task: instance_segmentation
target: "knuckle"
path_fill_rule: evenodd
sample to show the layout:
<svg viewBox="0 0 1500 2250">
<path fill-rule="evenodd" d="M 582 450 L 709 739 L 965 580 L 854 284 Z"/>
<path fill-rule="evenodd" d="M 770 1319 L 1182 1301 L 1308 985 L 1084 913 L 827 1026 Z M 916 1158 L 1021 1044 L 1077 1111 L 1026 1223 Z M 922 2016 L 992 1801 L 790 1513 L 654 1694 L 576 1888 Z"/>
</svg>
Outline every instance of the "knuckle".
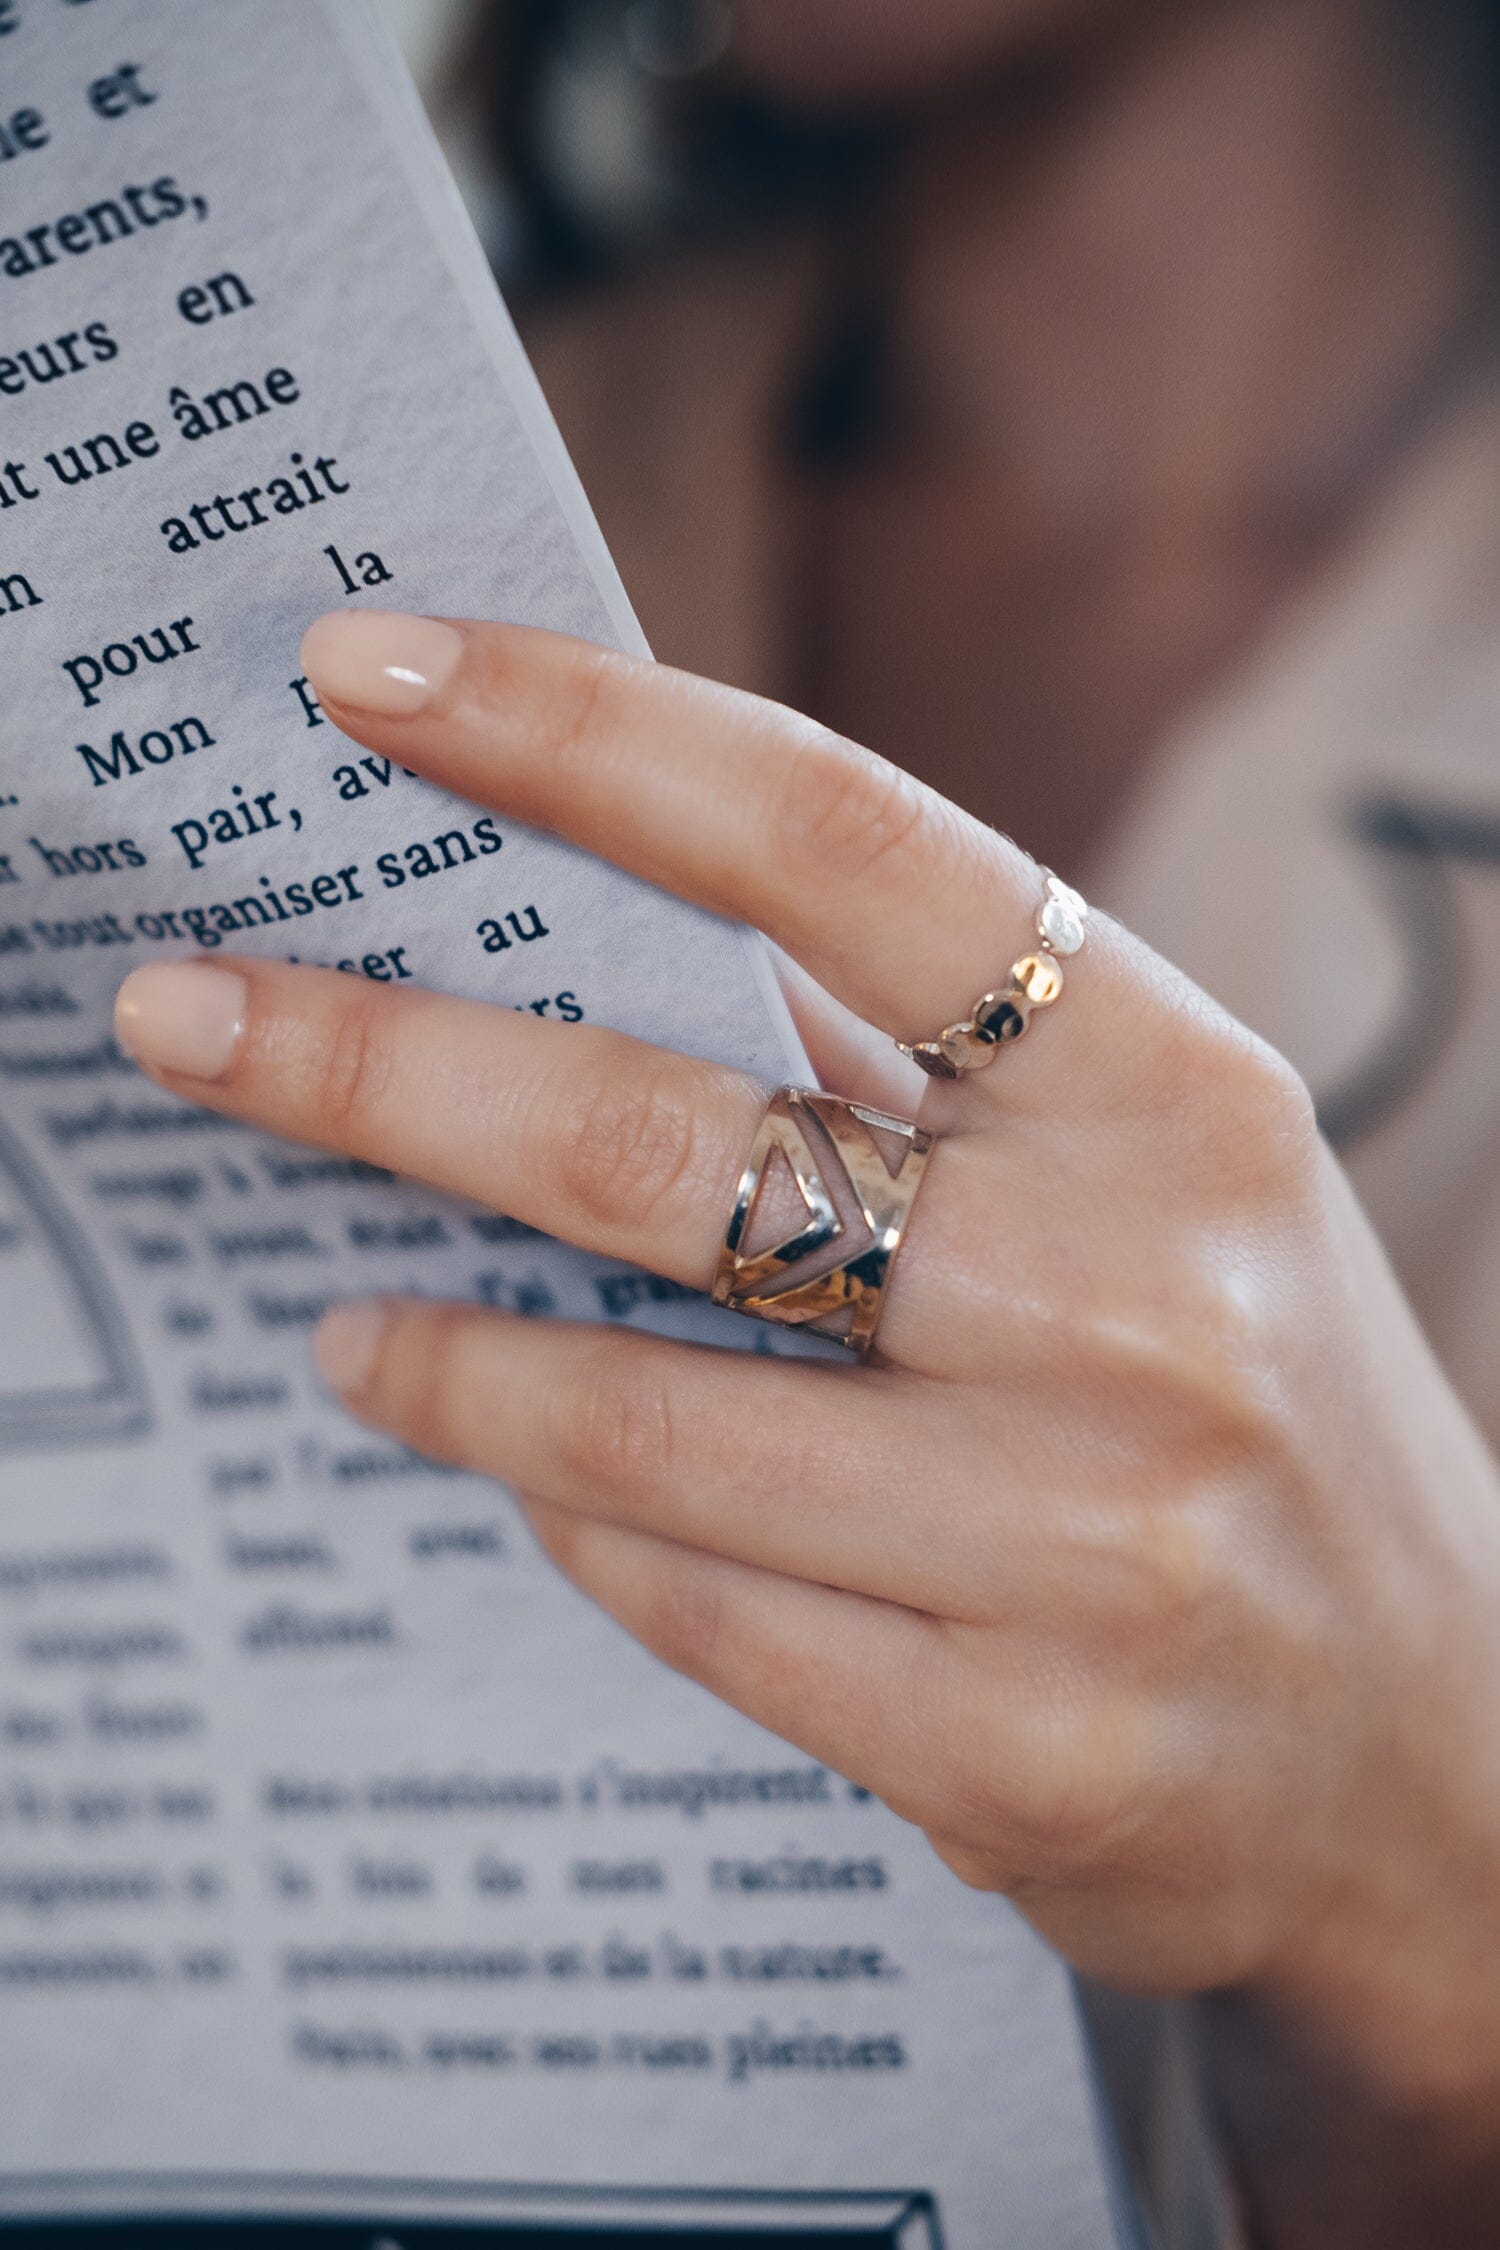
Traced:
<svg viewBox="0 0 1500 2250">
<path fill-rule="evenodd" d="M 1083 1874 L 1122 1857 L 1127 1841 L 1140 1824 L 1144 1783 L 1138 1714 L 1130 1704 L 1094 1689 L 1081 1694 L 1046 1698 L 1034 1713 L 1026 1755 L 1014 1789 L 1008 1826 L 1033 1874 Z"/>
<path fill-rule="evenodd" d="M 967 1633 L 943 1636 L 954 1661 L 933 1670 L 939 1696 L 933 1706 L 927 1769 L 921 1784 L 931 1801 L 941 1806 L 946 1831 L 985 1845 L 1001 1840 L 1009 1824 L 1016 1758 L 1012 1682 L 995 1677 L 989 1664 L 974 1664 Z M 897 1807 L 912 1818 L 915 1808 Z"/>
<path fill-rule="evenodd" d="M 1295 1429 L 1291 1379 L 1307 1351 L 1298 1327 L 1306 1307 L 1301 1287 L 1290 1293 L 1278 1264 L 1250 1254 L 1197 1270 L 1178 1316 L 1170 1358 L 1159 1370 L 1160 1427 L 1174 1435 L 1185 1490 L 1198 1491 L 1204 1478 L 1227 1471 L 1258 1470 L 1281 1460 Z"/>
<path fill-rule="evenodd" d="M 621 681 L 631 668 L 630 660 L 604 648 L 582 648 L 567 668 L 558 717 L 548 745 L 552 756 L 567 760 L 587 759 L 612 730 L 612 716 Z"/>
<path fill-rule="evenodd" d="M 390 1315 L 381 1338 L 370 1385 L 391 1400 L 401 1434 L 414 1451 L 432 1458 L 449 1459 L 462 1451 L 463 1403 L 466 1394 L 460 1346 L 471 1316 L 462 1305 L 403 1306 Z"/>
<path fill-rule="evenodd" d="M 546 1505 L 528 1496 L 522 1503 L 534 1534 L 543 1552 L 565 1576 L 577 1582 L 585 1577 L 589 1527 L 586 1520 L 561 1507 Z"/>
<path fill-rule="evenodd" d="M 392 1077 L 395 1057 L 388 1011 L 381 1008 L 377 998 L 353 990 L 340 1008 L 319 1069 L 316 1099 L 318 1131 L 340 1146 L 363 1141 L 379 1112 Z"/>
<path fill-rule="evenodd" d="M 559 1137 L 559 1186 L 568 1205 L 609 1230 L 629 1226 L 634 1232 L 689 1188 L 703 1161 L 697 1114 L 684 1086 L 675 1084 L 667 1072 L 608 1082 L 575 1104 Z"/>
<path fill-rule="evenodd" d="M 979 1848 L 965 1840 L 951 1838 L 941 1832 L 927 1830 L 928 1841 L 936 1854 L 966 1888 L 984 1893 L 1005 1892 L 1014 1880 L 1003 1863 L 992 1853 Z"/>
<path fill-rule="evenodd" d="M 1182 1527 L 1181 1499 L 1201 1492 L 1213 1481 L 1254 1466 L 1280 1447 L 1285 1388 L 1277 1373 L 1276 1318 L 1254 1276 L 1246 1280 L 1237 1269 L 1213 1270 L 1186 1260 L 1176 1274 L 1159 1268 L 1153 1300 L 1121 1313 L 1105 1331 L 1093 1330 L 1092 1364 L 1101 1385 L 1118 1403 L 1124 1423 L 1135 1435 L 1128 1470 L 1138 1492 L 1147 1481 L 1152 1498 L 1139 1526 L 1147 1546 L 1159 1545 L 1167 1571 L 1190 1568 L 1189 1535 Z"/>
<path fill-rule="evenodd" d="M 683 1549 L 663 1556 L 641 1636 L 659 1658 L 684 1676 L 711 1683 L 721 1675 L 729 1620 L 729 1603 L 723 1576 L 708 1559 Z"/>
<path fill-rule="evenodd" d="M 924 844 L 938 823 L 937 801 L 914 778 L 874 754 L 829 733 L 817 732 L 789 762 L 775 816 L 778 847 L 797 864 L 811 863 L 822 871 L 832 862 L 845 877 L 868 877 L 896 857 L 924 859 Z"/>
<path fill-rule="evenodd" d="M 1214 1206 L 1261 1213 L 1300 1208 L 1319 1192 L 1324 1152 L 1313 1098 L 1301 1076 L 1277 1050 L 1199 994 L 1192 1004 L 1172 1012 L 1147 1100 L 1163 1114 L 1191 1178 Z"/>
<path fill-rule="evenodd" d="M 1254 1399 L 1261 1352 L 1259 1290 L 1254 1276 L 1242 1276 L 1236 1262 L 1225 1269 L 1211 1254 L 1186 1255 L 1176 1276 L 1167 1276 L 1172 1295 L 1155 1325 L 1156 1390 L 1167 1405 L 1174 1399 L 1189 1429 L 1200 1415 L 1207 1422 L 1239 1427 Z"/>
<path fill-rule="evenodd" d="M 556 1458 L 570 1484 L 590 1492 L 650 1493 L 663 1487 L 674 1465 L 679 1450 L 668 1384 L 630 1353 L 623 1362 L 618 1351 L 601 1351 L 592 1365 L 586 1363 L 568 1397 L 554 1408 Z"/>
<path fill-rule="evenodd" d="M 1005 1868 L 1007 1881 L 1068 1878 L 1123 1859 L 1144 1815 L 1146 1706 L 1135 1691 L 1109 1685 L 1096 1665 L 1055 1646 L 1039 1645 L 1014 1663 L 965 1665 L 962 1694 L 950 1710 L 934 1765 L 946 1832 L 965 1841 L 978 1862 Z"/>
<path fill-rule="evenodd" d="M 1236 1144 L 1237 1175 L 1252 1201 L 1294 1206 L 1318 1192 L 1324 1149 L 1313 1098 L 1304 1081 L 1287 1060 L 1262 1040 L 1246 1034 L 1226 1067 L 1229 1101 L 1237 1102 L 1244 1128 Z"/>
<path fill-rule="evenodd" d="M 980 1713 L 948 1738 L 934 1759 L 934 1792 L 943 1806 L 945 1821 L 970 1838 L 999 1839 L 1011 1828 L 1011 1804 L 1014 1791 L 1013 1754 L 988 1715 Z"/>
<path fill-rule="evenodd" d="M 1155 1498 L 1122 1518 L 1120 1550 L 1132 1597 L 1126 1603 L 1125 1629 L 1132 1642 L 1138 1641 L 1142 1624 L 1154 1635 L 1166 1633 L 1173 1649 L 1183 1648 L 1191 1625 L 1208 1611 L 1221 1581 L 1216 1544 L 1202 1508 L 1170 1498 Z M 1150 1653 L 1153 1663 L 1162 1653 L 1161 1643 L 1153 1636 Z"/>
</svg>

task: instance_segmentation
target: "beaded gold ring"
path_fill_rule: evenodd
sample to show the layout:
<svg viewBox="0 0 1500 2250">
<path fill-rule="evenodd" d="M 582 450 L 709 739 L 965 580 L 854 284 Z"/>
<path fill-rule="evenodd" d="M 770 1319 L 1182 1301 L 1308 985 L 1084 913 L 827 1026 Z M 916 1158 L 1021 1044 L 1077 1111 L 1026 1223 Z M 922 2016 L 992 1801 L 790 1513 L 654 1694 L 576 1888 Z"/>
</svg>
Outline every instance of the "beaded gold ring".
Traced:
<svg viewBox="0 0 1500 2250">
<path fill-rule="evenodd" d="M 1080 952 L 1087 934 L 1088 906 L 1079 893 L 1044 869 L 1045 896 L 1036 921 L 1037 948 L 1012 964 L 1006 987 L 983 994 L 965 1021 L 949 1026 L 934 1040 L 911 1045 L 897 1041 L 899 1050 L 935 1079 L 952 1080 L 994 1061 L 1002 1047 L 1012 1044 L 1028 1031 L 1034 1011 L 1054 1005 L 1065 987 L 1062 959 Z"/>
</svg>

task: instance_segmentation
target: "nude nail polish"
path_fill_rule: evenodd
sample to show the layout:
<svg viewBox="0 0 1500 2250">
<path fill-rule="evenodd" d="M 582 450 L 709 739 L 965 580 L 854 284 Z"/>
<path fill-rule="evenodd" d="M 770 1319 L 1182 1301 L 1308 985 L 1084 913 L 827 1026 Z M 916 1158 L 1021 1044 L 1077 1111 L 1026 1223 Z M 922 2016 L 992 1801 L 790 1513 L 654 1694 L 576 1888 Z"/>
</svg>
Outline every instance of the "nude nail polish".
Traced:
<svg viewBox="0 0 1500 2250">
<path fill-rule="evenodd" d="M 229 1067 L 245 1027 L 249 991 L 244 977 L 232 971 L 197 962 L 180 962 L 146 967 L 129 975 L 116 996 L 115 1027 L 120 1044 L 138 1062 L 150 1069 L 211 1081 L 222 1077 Z"/>
<path fill-rule="evenodd" d="M 399 718 L 417 716 L 439 699 L 463 655 L 464 637 L 455 627 L 437 620 L 378 611 L 345 611 L 326 614 L 309 628 L 302 642 L 301 663 L 322 703 L 380 717 Z"/>
</svg>

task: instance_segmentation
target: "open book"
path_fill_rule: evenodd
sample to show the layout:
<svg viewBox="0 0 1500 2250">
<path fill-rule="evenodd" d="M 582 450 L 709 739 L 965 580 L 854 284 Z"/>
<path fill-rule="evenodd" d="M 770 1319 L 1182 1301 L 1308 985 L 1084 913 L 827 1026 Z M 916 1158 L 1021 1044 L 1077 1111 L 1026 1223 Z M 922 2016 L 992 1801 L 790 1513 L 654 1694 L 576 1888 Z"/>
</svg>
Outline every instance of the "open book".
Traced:
<svg viewBox="0 0 1500 2250">
<path fill-rule="evenodd" d="M 638 631 L 398 61 L 356 0 L 0 0 L 0 2242 L 226 2241 L 443 2242 L 451 2235 L 980 2245 L 1090 2246 L 1114 2241 L 1087 2069 L 1065 1973 L 1001 1901 L 972 1896 L 879 1804 L 664 1671 L 550 1572 L 501 1491 L 433 1467 L 347 1423 L 312 1377 L 307 1334 L 329 1301 L 382 1288 L 475 1296 L 522 1312 L 627 1321 L 745 1346 L 757 1333 L 685 1294 L 353 1164 L 269 1142 L 174 1102 L 133 1074 L 108 1038 L 113 989 L 133 966 L 202 949 L 261 949 L 619 1028 L 750 1069 L 771 1084 L 805 1070 L 762 942 L 391 769 L 329 726 L 295 661 L 303 625 L 340 602 L 509 617 L 639 646 Z"/>
</svg>

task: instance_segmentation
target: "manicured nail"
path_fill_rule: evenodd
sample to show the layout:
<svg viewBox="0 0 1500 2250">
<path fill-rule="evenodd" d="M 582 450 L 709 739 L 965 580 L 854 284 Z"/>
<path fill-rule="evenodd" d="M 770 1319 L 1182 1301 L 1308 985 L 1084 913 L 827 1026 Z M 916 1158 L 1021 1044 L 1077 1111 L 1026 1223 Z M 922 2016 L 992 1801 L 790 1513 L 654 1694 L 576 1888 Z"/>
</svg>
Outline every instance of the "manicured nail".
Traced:
<svg viewBox="0 0 1500 2250">
<path fill-rule="evenodd" d="M 377 1300 L 339 1305 L 324 1316 L 314 1338 L 314 1354 L 319 1371 L 330 1389 L 341 1395 L 356 1395 L 363 1389 L 371 1371 L 388 1319 L 388 1308 Z"/>
<path fill-rule="evenodd" d="M 211 1081 L 226 1073 L 245 1027 L 249 991 L 244 977 L 231 971 L 192 961 L 141 968 L 126 978 L 116 997 L 115 1026 L 119 1042 L 136 1061 L 149 1068 Z"/>
<path fill-rule="evenodd" d="M 376 611 L 343 611 L 324 615 L 309 628 L 302 641 L 301 662 L 321 701 L 384 717 L 408 717 L 421 712 L 441 693 L 458 664 L 464 645 L 463 635 L 452 626 L 433 619 Z"/>
</svg>

